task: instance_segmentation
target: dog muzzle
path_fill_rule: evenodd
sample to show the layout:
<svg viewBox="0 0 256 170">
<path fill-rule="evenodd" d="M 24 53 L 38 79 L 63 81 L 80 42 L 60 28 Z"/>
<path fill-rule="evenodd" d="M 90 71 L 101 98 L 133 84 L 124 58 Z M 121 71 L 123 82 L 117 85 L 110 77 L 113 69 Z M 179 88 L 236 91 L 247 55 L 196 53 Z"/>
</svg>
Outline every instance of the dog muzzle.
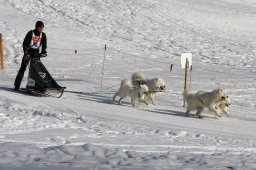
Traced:
<svg viewBox="0 0 256 170">
<path fill-rule="evenodd" d="M 166 86 L 160 86 L 160 90 L 163 91 L 164 91 Z"/>
<path fill-rule="evenodd" d="M 227 98 L 229 98 L 229 96 L 222 96 L 221 99 L 224 100 Z"/>
</svg>

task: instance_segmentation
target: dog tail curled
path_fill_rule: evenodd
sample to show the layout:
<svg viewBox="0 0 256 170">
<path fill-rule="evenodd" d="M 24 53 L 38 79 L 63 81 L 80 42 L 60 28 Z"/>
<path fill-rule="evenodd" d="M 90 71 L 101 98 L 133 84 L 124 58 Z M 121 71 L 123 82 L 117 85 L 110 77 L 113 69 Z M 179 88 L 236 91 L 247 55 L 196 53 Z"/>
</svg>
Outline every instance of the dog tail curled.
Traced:
<svg viewBox="0 0 256 170">
<path fill-rule="evenodd" d="M 121 81 L 120 89 L 121 88 L 125 88 L 129 89 L 133 88 L 133 84 L 132 84 L 131 80 L 125 79 Z"/>
</svg>

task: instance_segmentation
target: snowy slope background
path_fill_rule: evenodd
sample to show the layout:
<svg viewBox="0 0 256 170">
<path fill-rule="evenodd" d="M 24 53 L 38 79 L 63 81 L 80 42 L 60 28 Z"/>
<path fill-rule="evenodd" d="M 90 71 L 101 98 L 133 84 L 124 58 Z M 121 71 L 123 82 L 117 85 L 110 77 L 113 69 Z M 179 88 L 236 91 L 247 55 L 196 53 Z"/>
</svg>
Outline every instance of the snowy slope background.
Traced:
<svg viewBox="0 0 256 170">
<path fill-rule="evenodd" d="M 47 0 L 43 1 L 27 0 L 0 0 L 0 31 L 3 37 L 5 68 L 0 74 L 0 170 L 19 169 L 52 169 L 56 170 L 83 169 L 136 169 L 140 170 L 165 169 L 256 169 L 256 114 L 255 110 L 256 86 L 255 76 L 256 68 L 256 2 L 252 0 L 192 0 L 188 1 L 182 0 L 122 0 L 118 1 L 110 0 Z M 50 72 L 60 84 L 67 86 L 67 90 L 80 93 L 66 92 L 61 98 L 43 97 L 36 97 L 12 91 L 13 83 L 22 58 L 22 41 L 28 30 L 33 29 L 36 20 L 43 20 L 45 24 L 44 30 L 48 38 L 48 57 L 42 60 Z M 226 88 L 231 98 L 230 118 L 224 116 L 216 121 L 213 114 L 205 110 L 203 120 L 193 117 L 194 113 L 188 118 L 184 116 L 186 110 L 182 105 L 182 96 L 184 77 L 184 70 L 180 68 L 180 56 L 181 52 L 193 52 L 193 68 L 191 73 L 190 86 L 191 91 L 210 90 L 220 87 Z M 147 105 L 139 104 L 134 108 L 130 106 L 129 98 L 125 99 L 121 106 L 112 100 L 112 96 L 117 90 L 122 79 L 129 78 L 133 72 L 139 70 L 145 72 L 147 77 L 163 77 L 167 84 L 166 92 L 156 95 L 156 105 Z M 103 83 L 101 75 L 105 43 L 107 47 Z M 174 66 L 172 72 L 168 71 L 170 64 Z M 21 86 L 26 86 L 26 76 Z"/>
</svg>

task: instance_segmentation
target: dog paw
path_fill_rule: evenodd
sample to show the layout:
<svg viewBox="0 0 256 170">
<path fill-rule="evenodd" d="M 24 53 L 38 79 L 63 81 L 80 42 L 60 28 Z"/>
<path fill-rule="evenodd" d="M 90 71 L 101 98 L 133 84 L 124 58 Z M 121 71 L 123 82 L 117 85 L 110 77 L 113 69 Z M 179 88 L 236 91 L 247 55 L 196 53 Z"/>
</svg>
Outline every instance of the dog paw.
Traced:
<svg viewBox="0 0 256 170">
<path fill-rule="evenodd" d="M 225 111 L 222 112 L 228 117 L 230 117 L 230 113 L 229 113 Z"/>
</svg>

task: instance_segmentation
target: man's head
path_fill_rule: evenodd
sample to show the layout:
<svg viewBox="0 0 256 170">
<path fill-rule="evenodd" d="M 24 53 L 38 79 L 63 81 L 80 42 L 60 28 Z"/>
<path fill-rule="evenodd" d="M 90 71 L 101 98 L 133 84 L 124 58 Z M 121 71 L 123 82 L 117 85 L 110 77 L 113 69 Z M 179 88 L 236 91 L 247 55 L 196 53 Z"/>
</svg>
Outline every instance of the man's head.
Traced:
<svg viewBox="0 0 256 170">
<path fill-rule="evenodd" d="M 42 31 L 44 27 L 44 23 L 41 21 L 37 21 L 35 27 L 39 32 L 43 32 Z"/>
</svg>

